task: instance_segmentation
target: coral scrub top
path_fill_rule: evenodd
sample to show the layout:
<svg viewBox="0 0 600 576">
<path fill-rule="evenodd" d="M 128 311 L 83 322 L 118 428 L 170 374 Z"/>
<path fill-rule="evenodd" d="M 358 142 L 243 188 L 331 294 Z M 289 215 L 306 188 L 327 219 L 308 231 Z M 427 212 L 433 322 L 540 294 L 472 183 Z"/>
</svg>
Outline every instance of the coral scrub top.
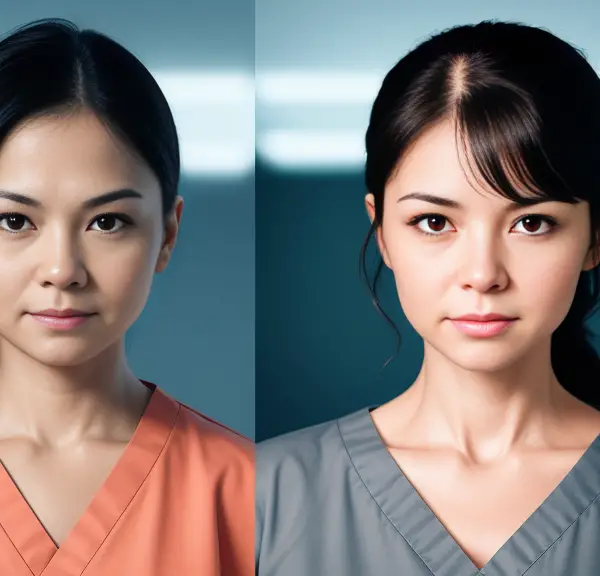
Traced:
<svg viewBox="0 0 600 576">
<path fill-rule="evenodd" d="M 117 463 L 83 515 L 62 544 L 57 547 L 33 512 L 4 467 L 0 464 L 0 574 L 14 576 L 104 576 L 108 575 L 149 576 L 251 576 L 254 572 L 254 456 L 251 442 L 173 399 L 152 384 L 145 382 L 153 393 L 135 432 Z"/>
</svg>

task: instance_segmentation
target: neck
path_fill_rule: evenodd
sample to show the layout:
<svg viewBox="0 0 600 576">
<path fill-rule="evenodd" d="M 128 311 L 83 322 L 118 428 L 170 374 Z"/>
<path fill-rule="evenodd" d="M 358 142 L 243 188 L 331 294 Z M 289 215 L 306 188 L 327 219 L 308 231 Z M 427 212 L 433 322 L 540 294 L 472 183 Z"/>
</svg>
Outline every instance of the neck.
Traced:
<svg viewBox="0 0 600 576">
<path fill-rule="evenodd" d="M 423 366 L 415 382 L 402 400 L 408 408 L 408 418 L 405 423 L 413 438 L 417 437 L 428 444 L 452 446 L 471 460 L 480 461 L 492 460 L 507 455 L 514 447 L 546 444 L 553 433 L 561 428 L 560 424 L 577 410 L 581 410 L 581 404 L 565 391 L 557 380 L 551 368 L 550 348 L 549 344 L 532 351 L 512 366 L 493 372 L 475 372 L 462 369 L 426 344 Z"/>
<path fill-rule="evenodd" d="M 57 367 L 44 365 L 8 345 L 2 346 L 0 368 L 0 438 L 21 437 L 40 443 L 59 447 L 79 443 L 85 440 L 127 438 L 133 432 L 149 398 L 149 393 L 145 386 L 134 377 L 126 362 L 122 341 L 89 361 L 77 366 Z"/>
</svg>

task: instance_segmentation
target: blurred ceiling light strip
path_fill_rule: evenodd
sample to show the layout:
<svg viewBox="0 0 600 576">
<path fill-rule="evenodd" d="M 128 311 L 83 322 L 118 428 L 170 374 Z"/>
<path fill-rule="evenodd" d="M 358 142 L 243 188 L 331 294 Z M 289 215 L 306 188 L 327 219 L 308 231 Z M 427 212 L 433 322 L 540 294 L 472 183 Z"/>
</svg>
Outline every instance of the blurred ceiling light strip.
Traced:
<svg viewBox="0 0 600 576">
<path fill-rule="evenodd" d="M 191 174 L 220 176 L 247 174 L 254 168 L 254 146 L 249 149 L 234 143 L 198 142 L 189 143 L 182 151 L 182 164 L 186 173 Z"/>
<path fill-rule="evenodd" d="M 238 73 L 162 70 L 153 71 L 153 75 L 170 102 L 177 103 L 187 102 L 196 104 L 213 103 L 244 103 L 249 100 L 254 101 L 254 80 L 251 74 Z"/>
<path fill-rule="evenodd" d="M 254 117 L 255 95 L 253 78 L 250 74 L 189 71 L 160 70 L 152 72 L 168 100 L 179 132 L 183 175 L 234 178 L 245 175 L 253 170 L 255 161 L 255 134 Z"/>
<path fill-rule="evenodd" d="M 258 101 L 268 104 L 322 104 L 329 103 L 338 105 L 343 104 L 372 103 L 378 93 L 383 77 L 381 73 L 362 73 L 322 72 L 307 73 L 301 72 L 271 72 L 256 75 L 256 96 Z"/>
<path fill-rule="evenodd" d="M 356 130 L 340 130 L 332 131 L 310 130 L 270 130 L 259 136 L 258 141 L 258 152 L 265 162 L 277 168 L 299 170 L 352 170 L 361 169 L 365 161 L 364 138 L 364 131 Z"/>
</svg>

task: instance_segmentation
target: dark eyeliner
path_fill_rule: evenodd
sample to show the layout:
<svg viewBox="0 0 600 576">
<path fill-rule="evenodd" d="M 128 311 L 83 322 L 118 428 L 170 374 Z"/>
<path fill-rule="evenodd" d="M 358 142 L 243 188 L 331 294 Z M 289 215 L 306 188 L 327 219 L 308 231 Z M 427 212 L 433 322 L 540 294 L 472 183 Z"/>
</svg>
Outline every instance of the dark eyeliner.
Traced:
<svg viewBox="0 0 600 576">
<path fill-rule="evenodd" d="M 133 220 L 127 215 L 123 213 L 111 212 L 106 213 L 102 213 L 95 216 L 88 226 L 90 226 L 101 218 L 106 217 L 113 217 L 121 221 L 124 225 L 125 228 L 134 224 Z"/>
<path fill-rule="evenodd" d="M 410 220 L 406 223 L 410 226 L 415 226 L 421 222 L 422 221 L 432 217 L 438 217 L 442 218 L 446 221 L 448 221 L 448 218 L 438 213 L 428 213 L 424 214 L 421 214 L 416 216 Z"/>
</svg>

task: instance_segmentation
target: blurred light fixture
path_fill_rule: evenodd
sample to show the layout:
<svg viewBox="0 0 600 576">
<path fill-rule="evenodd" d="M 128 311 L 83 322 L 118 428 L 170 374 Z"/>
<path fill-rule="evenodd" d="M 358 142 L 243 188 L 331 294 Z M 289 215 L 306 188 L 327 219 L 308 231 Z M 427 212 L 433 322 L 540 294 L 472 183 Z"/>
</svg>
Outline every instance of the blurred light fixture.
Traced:
<svg viewBox="0 0 600 576">
<path fill-rule="evenodd" d="M 335 71 L 307 72 L 274 71 L 257 74 L 256 83 L 257 127 L 257 153 L 259 158 L 273 168 L 288 171 L 316 172 L 329 171 L 357 171 L 363 168 L 365 160 L 364 140 L 370 109 L 380 87 L 383 75 L 377 72 L 357 73 Z"/>
<path fill-rule="evenodd" d="M 355 130 L 346 130 L 326 131 L 293 129 L 295 130 L 270 130 L 260 135 L 258 142 L 258 154 L 264 159 L 267 164 L 286 169 L 317 171 L 333 169 L 340 170 L 354 169 L 363 165 L 365 160 L 364 143 L 364 132 Z"/>
<path fill-rule="evenodd" d="M 247 74 L 191 71 L 157 70 L 152 72 L 170 105 L 178 131 L 181 151 L 182 169 L 184 176 L 234 178 L 253 172 L 255 160 L 255 93 L 253 76 Z"/>
<path fill-rule="evenodd" d="M 295 105 L 328 104 L 335 105 L 372 103 L 379 89 L 381 82 L 381 75 L 376 73 L 344 73 L 338 72 L 306 73 L 275 72 L 262 74 L 257 77 L 256 93 L 258 101 L 271 105 Z"/>
</svg>

